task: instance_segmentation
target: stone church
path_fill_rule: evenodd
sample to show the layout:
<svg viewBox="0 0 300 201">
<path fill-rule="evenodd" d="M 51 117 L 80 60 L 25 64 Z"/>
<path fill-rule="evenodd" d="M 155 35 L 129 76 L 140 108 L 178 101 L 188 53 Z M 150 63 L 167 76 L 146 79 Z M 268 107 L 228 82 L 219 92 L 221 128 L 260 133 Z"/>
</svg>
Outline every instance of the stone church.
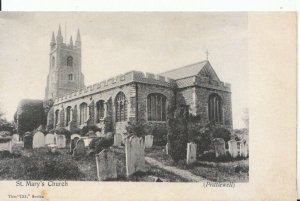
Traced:
<svg viewBox="0 0 300 201">
<path fill-rule="evenodd" d="M 49 64 L 49 71 L 45 93 L 45 101 L 52 101 L 53 105 L 49 110 L 47 118 L 47 126 L 54 128 L 61 127 L 71 130 L 75 128 L 81 128 L 87 125 L 96 125 L 104 131 L 110 128 L 112 132 L 122 134 L 126 132 L 126 126 L 129 120 L 139 121 L 143 120 L 151 126 L 162 127 L 166 127 L 167 111 L 170 106 L 179 107 L 185 107 L 191 115 L 198 116 L 201 124 L 206 124 L 210 122 L 214 122 L 219 126 L 232 131 L 232 118 L 231 85 L 221 81 L 208 60 L 195 63 L 159 74 L 145 73 L 137 71 L 131 71 L 94 84 L 86 87 L 84 83 L 84 76 L 81 71 L 81 39 L 79 30 L 74 44 L 72 36 L 68 45 L 63 38 L 60 26 L 56 38 L 53 32 L 50 44 Z"/>
</svg>

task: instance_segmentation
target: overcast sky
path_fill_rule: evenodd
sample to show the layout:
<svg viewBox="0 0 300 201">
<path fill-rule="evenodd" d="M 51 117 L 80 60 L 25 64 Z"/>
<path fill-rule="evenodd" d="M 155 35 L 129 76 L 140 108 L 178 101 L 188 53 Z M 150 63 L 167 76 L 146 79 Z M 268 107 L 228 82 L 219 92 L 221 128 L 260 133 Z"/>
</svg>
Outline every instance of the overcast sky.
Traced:
<svg viewBox="0 0 300 201">
<path fill-rule="evenodd" d="M 63 37 L 66 33 L 68 43 L 71 35 L 75 41 L 77 28 L 80 28 L 82 44 L 82 70 L 85 76 L 85 84 L 89 85 L 131 70 L 158 73 L 206 59 L 205 50 L 210 51 L 209 60 L 219 77 L 222 81 L 231 83 L 232 89 L 233 124 L 235 129 L 244 127 L 242 119 L 243 108 L 248 107 L 248 80 L 247 41 L 247 13 L 242 13 L 142 13 L 138 13 L 0 13 L 0 104 L 8 119 L 12 120 L 19 101 L 24 98 L 37 99 L 43 99 L 46 85 L 46 78 L 49 71 L 49 58 L 50 42 L 52 31 L 57 35 L 58 25 L 62 25 Z"/>
</svg>

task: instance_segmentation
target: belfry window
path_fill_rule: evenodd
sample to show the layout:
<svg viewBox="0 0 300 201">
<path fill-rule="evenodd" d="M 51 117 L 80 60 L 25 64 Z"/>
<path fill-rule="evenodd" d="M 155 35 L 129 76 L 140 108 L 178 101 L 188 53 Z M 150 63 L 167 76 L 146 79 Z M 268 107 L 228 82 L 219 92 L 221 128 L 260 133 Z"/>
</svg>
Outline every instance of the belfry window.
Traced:
<svg viewBox="0 0 300 201">
<path fill-rule="evenodd" d="M 51 60 L 51 63 L 53 69 L 55 66 L 55 57 L 53 56 Z"/>
<path fill-rule="evenodd" d="M 72 67 L 73 65 L 73 57 L 69 56 L 67 59 L 67 66 L 68 66 Z"/>
<path fill-rule="evenodd" d="M 166 98 L 164 95 L 160 94 L 149 94 L 147 98 L 147 111 L 148 121 L 166 121 Z"/>
<path fill-rule="evenodd" d="M 116 115 L 116 122 L 126 121 L 127 119 L 127 101 L 124 93 L 123 92 L 119 92 L 117 96 L 116 97 L 115 101 Z"/>
<path fill-rule="evenodd" d="M 96 115 L 96 122 L 99 123 L 100 123 L 100 119 L 103 119 L 104 118 L 105 106 L 104 108 L 105 103 L 104 105 L 104 100 L 99 100 L 96 104 L 96 108 L 97 112 Z"/>
<path fill-rule="evenodd" d="M 80 106 L 80 125 L 82 125 L 86 122 L 87 118 L 87 103 L 83 102 L 85 103 L 81 103 Z"/>
<path fill-rule="evenodd" d="M 73 80 L 73 74 L 68 74 L 68 80 L 71 81 Z"/>
<path fill-rule="evenodd" d="M 213 94 L 209 96 L 208 106 L 209 120 L 213 122 L 221 123 L 222 121 L 222 107 L 221 100 L 220 96 L 216 94 Z"/>
</svg>

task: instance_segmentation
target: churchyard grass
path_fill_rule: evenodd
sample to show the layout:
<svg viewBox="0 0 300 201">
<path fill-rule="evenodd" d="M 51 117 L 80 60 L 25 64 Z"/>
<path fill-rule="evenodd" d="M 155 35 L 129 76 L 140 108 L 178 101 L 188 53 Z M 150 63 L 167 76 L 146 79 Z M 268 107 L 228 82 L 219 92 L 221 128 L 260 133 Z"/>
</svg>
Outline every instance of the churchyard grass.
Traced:
<svg viewBox="0 0 300 201">
<path fill-rule="evenodd" d="M 161 162 L 165 165 L 170 166 L 189 171 L 195 175 L 200 176 L 208 180 L 222 182 L 235 182 L 239 183 L 244 182 L 248 182 L 249 178 L 249 159 L 240 159 L 228 161 L 220 162 L 208 160 L 203 160 L 199 159 L 194 163 L 190 165 L 186 165 L 184 160 L 178 161 L 180 162 L 175 163 L 170 156 L 165 154 L 164 147 L 154 147 L 150 150 L 146 150 L 145 156 L 151 157 Z"/>
<path fill-rule="evenodd" d="M 0 180 L 60 180 L 93 181 L 97 181 L 97 172 L 95 156 L 83 156 L 79 158 L 72 158 L 68 148 L 58 149 L 58 153 L 54 154 L 49 152 L 47 148 L 39 148 L 27 151 L 23 150 L 21 155 L 17 156 L 6 152 L 0 155 Z M 157 167 L 154 167 L 147 163 L 146 164 L 144 173 L 137 173 L 127 178 L 125 175 L 125 154 L 124 147 L 113 147 L 112 150 L 119 162 L 118 163 L 120 169 L 124 172 L 124 176 L 118 176 L 117 181 L 139 181 L 152 182 L 158 177 L 164 181 L 175 182 L 184 182 L 188 180 L 176 175 L 168 172 Z"/>
</svg>

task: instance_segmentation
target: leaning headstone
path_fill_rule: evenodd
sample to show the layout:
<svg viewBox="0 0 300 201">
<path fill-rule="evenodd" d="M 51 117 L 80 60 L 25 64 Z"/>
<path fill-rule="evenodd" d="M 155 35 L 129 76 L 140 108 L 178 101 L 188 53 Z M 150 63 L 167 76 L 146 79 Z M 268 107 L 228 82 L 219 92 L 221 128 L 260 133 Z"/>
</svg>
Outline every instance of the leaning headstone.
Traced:
<svg viewBox="0 0 300 201">
<path fill-rule="evenodd" d="M 220 138 L 215 138 L 213 141 L 213 142 L 215 149 L 215 154 L 216 158 L 222 157 L 226 155 L 225 143 L 224 139 Z"/>
<path fill-rule="evenodd" d="M 12 153 L 12 138 L 10 137 L 1 137 L 0 140 L 0 151 L 10 151 L 8 152 Z"/>
<path fill-rule="evenodd" d="M 187 164 L 191 164 L 195 162 L 196 162 L 196 155 L 197 145 L 194 143 L 187 143 L 187 155 L 186 162 Z"/>
<path fill-rule="evenodd" d="M 85 137 L 81 137 L 82 140 L 84 141 L 85 147 L 88 147 L 91 142 L 94 138 Z"/>
<path fill-rule="evenodd" d="M 145 138 L 145 148 L 152 148 L 153 142 L 153 135 L 146 135 Z"/>
<path fill-rule="evenodd" d="M 73 153 L 73 151 L 76 146 L 77 142 L 80 138 L 76 137 L 72 139 L 71 138 L 70 149 L 70 153 Z"/>
<path fill-rule="evenodd" d="M 29 133 L 25 133 L 24 137 L 23 138 L 24 144 L 24 148 L 27 149 L 32 149 L 33 147 L 33 136 Z"/>
<path fill-rule="evenodd" d="M 38 131 L 38 132 L 35 133 L 33 137 L 33 148 L 35 148 L 44 147 L 45 145 L 45 137 L 43 133 Z"/>
<path fill-rule="evenodd" d="M 144 142 L 143 138 L 139 138 L 135 136 L 133 136 L 128 139 L 125 140 L 125 146 L 126 164 L 126 168 L 127 176 L 129 176 L 136 172 L 141 171 L 145 171 L 145 166 L 144 147 Z"/>
<path fill-rule="evenodd" d="M 66 139 L 65 135 L 56 135 L 56 142 L 57 148 L 65 148 L 66 146 Z"/>
<path fill-rule="evenodd" d="M 13 134 L 12 136 L 12 140 L 15 142 L 19 142 L 19 134 Z"/>
<path fill-rule="evenodd" d="M 86 153 L 85 145 L 83 140 L 81 139 L 80 138 L 77 142 L 75 147 L 73 151 L 73 157 L 84 156 Z"/>
<path fill-rule="evenodd" d="M 116 166 L 117 161 L 114 154 L 111 150 L 107 149 L 105 149 L 100 152 L 100 153 L 96 155 L 96 160 L 97 170 L 98 180 L 101 181 L 113 179 L 116 179 L 117 177 L 117 164 Z"/>
<path fill-rule="evenodd" d="M 114 142 L 113 146 L 121 146 L 122 140 L 122 135 L 117 133 L 114 135 Z"/>
<path fill-rule="evenodd" d="M 49 133 L 49 135 L 48 133 L 45 137 L 45 143 L 46 145 L 51 144 L 55 144 L 54 141 L 54 136 L 55 138 L 54 134 Z"/>
<path fill-rule="evenodd" d="M 235 140 L 231 140 L 229 141 L 228 142 L 228 149 L 229 153 L 232 158 L 236 158 L 238 155 L 237 142 Z"/>
</svg>

